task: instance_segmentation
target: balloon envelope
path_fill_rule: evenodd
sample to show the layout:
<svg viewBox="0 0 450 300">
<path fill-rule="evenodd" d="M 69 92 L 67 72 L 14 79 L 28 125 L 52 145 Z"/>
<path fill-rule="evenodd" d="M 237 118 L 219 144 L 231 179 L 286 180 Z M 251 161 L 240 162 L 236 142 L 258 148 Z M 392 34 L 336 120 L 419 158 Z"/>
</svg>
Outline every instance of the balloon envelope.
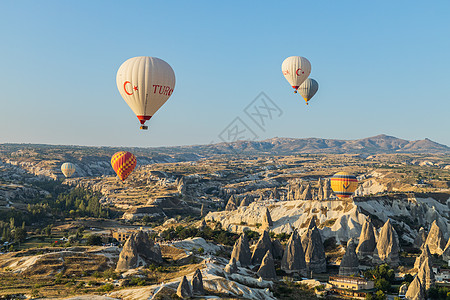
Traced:
<svg viewBox="0 0 450 300">
<path fill-rule="evenodd" d="M 358 185 L 358 182 L 356 176 L 346 172 L 337 172 L 331 179 L 331 187 L 333 191 L 338 198 L 343 199 L 351 197 L 353 193 L 356 189 Z"/>
<path fill-rule="evenodd" d="M 299 56 L 292 56 L 285 59 L 282 64 L 282 72 L 286 79 L 294 89 L 296 91 L 307 78 L 310 74 L 311 70 L 311 66 L 310 62 L 306 58 Z"/>
<path fill-rule="evenodd" d="M 67 178 L 72 176 L 76 170 L 76 168 L 74 164 L 65 162 L 61 166 L 61 170 L 65 177 Z"/>
<path fill-rule="evenodd" d="M 309 78 L 307 78 L 299 88 L 298 91 L 302 97 L 303 97 L 306 102 L 307 105 L 308 103 L 308 101 L 317 93 L 318 89 L 319 86 L 317 81 L 313 79 Z"/>
<path fill-rule="evenodd" d="M 154 115 L 159 109 L 170 97 L 175 87 L 175 75 L 173 70 L 167 62 L 158 58 L 145 56 L 129 58 L 120 67 L 117 73 L 116 80 L 118 90 L 123 98 L 139 119 L 142 125 Z"/>
<path fill-rule="evenodd" d="M 131 153 L 126 151 L 119 151 L 112 156 L 111 160 L 111 164 L 114 170 L 120 179 L 123 181 L 129 176 L 134 169 L 136 165 L 137 161 L 135 156 Z"/>
</svg>

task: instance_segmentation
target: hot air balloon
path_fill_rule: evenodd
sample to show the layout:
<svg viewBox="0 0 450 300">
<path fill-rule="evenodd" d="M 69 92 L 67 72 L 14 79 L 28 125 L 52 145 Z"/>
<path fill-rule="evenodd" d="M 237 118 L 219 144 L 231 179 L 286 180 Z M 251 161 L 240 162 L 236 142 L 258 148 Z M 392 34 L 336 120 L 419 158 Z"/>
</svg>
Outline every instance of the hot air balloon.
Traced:
<svg viewBox="0 0 450 300">
<path fill-rule="evenodd" d="M 134 169 L 136 165 L 137 161 L 135 156 L 131 153 L 126 151 L 119 151 L 112 156 L 111 160 L 111 164 L 114 170 L 120 179 L 123 181 L 129 176 Z"/>
<path fill-rule="evenodd" d="M 67 178 L 72 176 L 76 170 L 76 168 L 74 164 L 65 162 L 61 166 L 61 170 L 65 177 Z"/>
<path fill-rule="evenodd" d="M 336 196 L 341 199 L 350 198 L 355 190 L 357 189 L 358 183 L 356 176 L 346 172 L 338 172 L 332 177 L 331 178 L 331 187 Z"/>
<path fill-rule="evenodd" d="M 316 80 L 309 78 L 307 78 L 299 88 L 298 91 L 302 97 L 303 97 L 306 102 L 306 105 L 308 105 L 308 101 L 315 95 L 318 90 L 318 84 Z"/>
<path fill-rule="evenodd" d="M 149 129 L 144 123 L 150 119 L 169 98 L 172 94 L 175 86 L 175 75 L 173 70 L 168 63 L 158 58 L 152 57 L 142 56 L 128 59 L 119 68 L 116 79 L 118 90 L 125 101 L 137 116 L 141 124 L 140 129 Z"/>
<path fill-rule="evenodd" d="M 299 56 L 292 56 L 285 59 L 282 64 L 282 72 L 286 79 L 294 89 L 294 92 L 297 93 L 297 90 L 301 85 L 308 77 L 311 71 L 311 66 L 310 62 L 306 58 Z"/>
</svg>

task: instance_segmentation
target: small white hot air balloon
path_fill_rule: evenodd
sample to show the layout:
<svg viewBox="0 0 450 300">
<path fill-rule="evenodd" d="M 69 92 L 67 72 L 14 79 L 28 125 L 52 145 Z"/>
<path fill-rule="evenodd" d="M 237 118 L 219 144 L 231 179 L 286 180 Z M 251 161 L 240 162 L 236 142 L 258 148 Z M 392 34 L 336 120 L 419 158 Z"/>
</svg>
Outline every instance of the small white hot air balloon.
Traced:
<svg viewBox="0 0 450 300">
<path fill-rule="evenodd" d="M 63 163 L 61 167 L 61 170 L 65 177 L 67 178 L 72 176 L 76 170 L 76 168 L 74 164 L 65 162 L 67 163 Z"/>
<path fill-rule="evenodd" d="M 297 93 L 297 90 L 306 79 L 307 79 L 311 72 L 311 66 L 310 62 L 306 58 L 299 56 L 292 56 L 285 59 L 282 64 L 282 72 L 286 79 L 294 89 L 294 92 Z"/>
<path fill-rule="evenodd" d="M 317 81 L 313 79 L 309 78 L 307 78 L 298 89 L 299 94 L 303 97 L 306 102 L 306 105 L 308 105 L 308 101 L 317 93 L 318 89 L 319 86 Z"/>
<path fill-rule="evenodd" d="M 158 58 L 152 57 L 142 56 L 128 59 L 119 68 L 116 79 L 118 90 L 123 98 L 137 116 L 141 124 L 140 129 L 149 129 L 144 123 L 150 119 L 169 98 L 172 94 L 175 86 L 175 75 L 173 70 L 168 63 Z"/>
</svg>

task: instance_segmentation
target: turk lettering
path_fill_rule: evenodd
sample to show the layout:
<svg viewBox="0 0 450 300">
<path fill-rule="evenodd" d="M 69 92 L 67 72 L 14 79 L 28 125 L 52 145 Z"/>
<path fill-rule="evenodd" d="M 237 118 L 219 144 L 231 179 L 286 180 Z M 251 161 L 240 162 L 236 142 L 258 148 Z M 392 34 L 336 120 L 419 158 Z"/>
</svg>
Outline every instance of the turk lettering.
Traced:
<svg viewBox="0 0 450 300">
<path fill-rule="evenodd" d="M 172 94 L 173 90 L 174 89 L 168 86 L 157 85 L 153 85 L 154 89 L 154 94 L 158 93 L 161 94 L 169 96 Z"/>
</svg>

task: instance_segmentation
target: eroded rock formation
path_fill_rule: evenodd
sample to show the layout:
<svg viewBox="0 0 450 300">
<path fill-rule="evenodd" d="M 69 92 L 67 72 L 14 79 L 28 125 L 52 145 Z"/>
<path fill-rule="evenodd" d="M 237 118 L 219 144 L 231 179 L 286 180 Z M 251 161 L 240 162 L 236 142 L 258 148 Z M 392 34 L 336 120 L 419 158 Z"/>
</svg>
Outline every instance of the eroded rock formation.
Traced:
<svg viewBox="0 0 450 300">
<path fill-rule="evenodd" d="M 140 266 L 144 266 L 152 263 L 159 264 L 163 262 L 161 252 L 159 245 L 155 244 L 152 239 L 148 236 L 147 232 L 141 231 L 132 234 L 126 242 L 119 256 L 116 268 L 117 271 L 122 271 L 136 268 Z"/>
<path fill-rule="evenodd" d="M 374 228 L 370 220 L 366 219 L 362 227 L 361 234 L 360 234 L 358 246 L 357 245 L 356 252 L 357 254 L 359 259 L 365 259 L 372 256 L 376 246 L 376 241 L 374 232 Z"/>
<path fill-rule="evenodd" d="M 231 258 L 235 258 L 236 262 L 240 264 L 240 266 L 247 266 L 251 264 L 252 256 L 251 251 L 250 253 L 249 243 L 247 237 L 245 233 L 243 233 L 235 243 L 233 249 L 232 253 Z"/>
<path fill-rule="evenodd" d="M 347 244 L 347 247 L 346 252 L 343 257 L 339 268 L 339 275 L 343 276 L 347 276 L 358 275 L 359 273 L 359 260 L 356 253 L 356 246 L 354 243 L 353 239 L 350 239 Z"/>
<path fill-rule="evenodd" d="M 378 264 L 386 263 L 392 266 L 398 266 L 399 262 L 399 255 L 398 236 L 389 219 L 388 219 L 381 229 L 373 256 L 373 263 Z"/>
<path fill-rule="evenodd" d="M 306 277 L 306 264 L 305 257 L 303 249 L 300 238 L 296 230 L 291 235 L 286 245 L 281 263 L 281 269 L 287 273 L 298 273 Z"/>
<path fill-rule="evenodd" d="M 275 267 L 272 255 L 270 251 L 267 251 L 263 259 L 260 267 L 257 272 L 258 276 L 264 279 L 276 279 L 276 274 Z"/>
</svg>

